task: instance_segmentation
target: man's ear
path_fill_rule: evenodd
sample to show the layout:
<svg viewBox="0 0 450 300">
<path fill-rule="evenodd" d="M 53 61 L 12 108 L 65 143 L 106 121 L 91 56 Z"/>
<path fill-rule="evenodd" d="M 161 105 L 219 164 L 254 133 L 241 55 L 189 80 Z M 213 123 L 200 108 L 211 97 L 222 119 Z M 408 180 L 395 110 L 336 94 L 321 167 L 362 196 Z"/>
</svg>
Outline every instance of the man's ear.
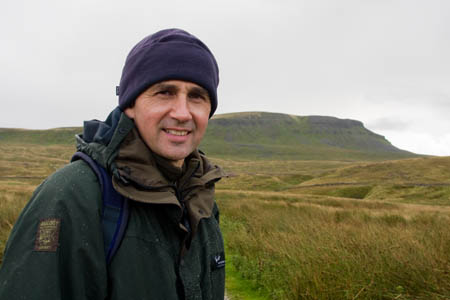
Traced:
<svg viewBox="0 0 450 300">
<path fill-rule="evenodd" d="M 130 119 L 134 119 L 135 117 L 135 112 L 134 107 L 135 106 L 126 108 L 124 112 L 128 118 L 129 117 Z"/>
</svg>

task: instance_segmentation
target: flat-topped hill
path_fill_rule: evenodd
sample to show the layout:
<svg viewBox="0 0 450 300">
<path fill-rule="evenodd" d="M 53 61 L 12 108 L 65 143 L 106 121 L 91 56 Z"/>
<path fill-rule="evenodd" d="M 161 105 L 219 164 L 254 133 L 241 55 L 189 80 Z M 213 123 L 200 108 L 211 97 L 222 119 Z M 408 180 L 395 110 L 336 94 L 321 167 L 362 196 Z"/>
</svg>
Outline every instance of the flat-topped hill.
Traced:
<svg viewBox="0 0 450 300">
<path fill-rule="evenodd" d="M 416 154 L 396 148 L 383 136 L 377 134 L 365 128 L 362 122 L 354 120 L 323 116 L 297 116 L 277 113 L 255 112 L 216 115 L 210 121 L 205 139 L 201 146 L 206 153 L 214 156 L 225 157 L 236 156 L 251 159 L 297 159 L 302 160 L 316 159 L 321 160 L 344 159 L 354 160 L 365 159 L 397 159 L 417 156 Z"/>
</svg>

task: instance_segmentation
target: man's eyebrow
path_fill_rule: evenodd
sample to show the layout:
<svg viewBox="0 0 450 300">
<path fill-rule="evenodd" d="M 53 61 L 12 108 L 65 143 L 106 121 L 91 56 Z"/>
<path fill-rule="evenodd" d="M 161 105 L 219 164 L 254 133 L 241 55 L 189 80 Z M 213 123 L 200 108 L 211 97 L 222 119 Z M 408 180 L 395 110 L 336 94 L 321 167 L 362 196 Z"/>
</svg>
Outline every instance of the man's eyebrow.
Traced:
<svg viewBox="0 0 450 300">
<path fill-rule="evenodd" d="M 180 88 L 176 85 L 162 82 L 160 83 L 156 83 L 152 88 L 152 90 L 167 90 L 178 91 L 179 89 Z M 209 92 L 205 89 L 202 87 L 198 86 L 194 86 L 194 87 L 189 88 L 189 93 L 196 93 L 203 96 L 208 97 L 209 97 Z"/>
<path fill-rule="evenodd" d="M 178 87 L 176 85 L 165 83 L 158 83 L 156 84 L 155 84 L 153 88 L 156 89 L 163 89 L 178 90 Z"/>
<path fill-rule="evenodd" d="M 191 88 L 190 88 L 189 92 L 191 93 L 195 93 L 200 94 L 200 95 L 209 97 L 209 94 L 207 90 L 201 87 L 193 87 Z"/>
</svg>

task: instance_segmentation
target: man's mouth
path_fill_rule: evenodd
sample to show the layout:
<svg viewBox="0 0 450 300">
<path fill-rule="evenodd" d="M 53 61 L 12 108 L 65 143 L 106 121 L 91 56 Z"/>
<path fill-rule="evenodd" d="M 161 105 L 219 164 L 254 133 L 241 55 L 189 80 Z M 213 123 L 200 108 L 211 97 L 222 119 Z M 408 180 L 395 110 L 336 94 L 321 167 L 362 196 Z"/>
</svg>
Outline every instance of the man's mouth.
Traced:
<svg viewBox="0 0 450 300">
<path fill-rule="evenodd" d="M 189 132 L 185 130 L 177 130 L 169 129 L 165 129 L 165 133 L 166 132 L 173 135 L 180 136 L 186 136 Z"/>
</svg>

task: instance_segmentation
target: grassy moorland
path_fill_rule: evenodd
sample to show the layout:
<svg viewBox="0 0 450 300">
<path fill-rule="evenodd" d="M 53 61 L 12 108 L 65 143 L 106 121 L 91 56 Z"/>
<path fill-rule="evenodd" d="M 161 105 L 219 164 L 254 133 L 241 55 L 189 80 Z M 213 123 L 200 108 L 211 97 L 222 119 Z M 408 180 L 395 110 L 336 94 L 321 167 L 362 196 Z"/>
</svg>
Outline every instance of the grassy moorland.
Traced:
<svg viewBox="0 0 450 300">
<path fill-rule="evenodd" d="M 216 185 L 217 198 L 221 211 L 221 220 L 227 248 L 227 288 L 232 300 L 247 299 L 450 299 L 450 158 L 423 157 L 398 160 L 380 161 L 372 155 L 368 161 L 361 161 L 347 152 L 344 156 L 352 159 L 338 159 L 334 154 L 323 160 L 314 160 L 312 155 L 305 160 L 254 160 L 217 155 L 214 162 L 224 167 L 229 175 Z M 30 197 L 35 187 L 49 174 L 68 162 L 74 150 L 72 128 L 56 131 L 24 131 L 25 136 L 21 137 L 21 131 L 0 135 L 0 250 L 2 254 L 8 234 L 20 211 Z M 51 143 L 54 138 L 61 142 Z"/>
<path fill-rule="evenodd" d="M 262 168 L 259 172 L 246 165 L 230 164 L 229 173 L 238 174 L 226 179 L 217 186 L 217 198 L 222 211 L 222 224 L 226 239 L 229 260 L 233 266 L 232 274 L 237 274 L 266 299 L 450 299 L 450 173 L 450 157 L 444 158 L 425 158 L 373 163 L 333 163 L 327 168 L 319 161 L 316 169 L 313 162 L 270 162 L 272 167 Z"/>
<path fill-rule="evenodd" d="M 362 203 L 356 200 L 279 196 L 259 194 L 218 194 L 223 215 L 223 225 L 230 259 L 237 272 L 268 299 L 450 299 L 450 256 L 449 209 L 398 205 L 387 203 Z"/>
</svg>

